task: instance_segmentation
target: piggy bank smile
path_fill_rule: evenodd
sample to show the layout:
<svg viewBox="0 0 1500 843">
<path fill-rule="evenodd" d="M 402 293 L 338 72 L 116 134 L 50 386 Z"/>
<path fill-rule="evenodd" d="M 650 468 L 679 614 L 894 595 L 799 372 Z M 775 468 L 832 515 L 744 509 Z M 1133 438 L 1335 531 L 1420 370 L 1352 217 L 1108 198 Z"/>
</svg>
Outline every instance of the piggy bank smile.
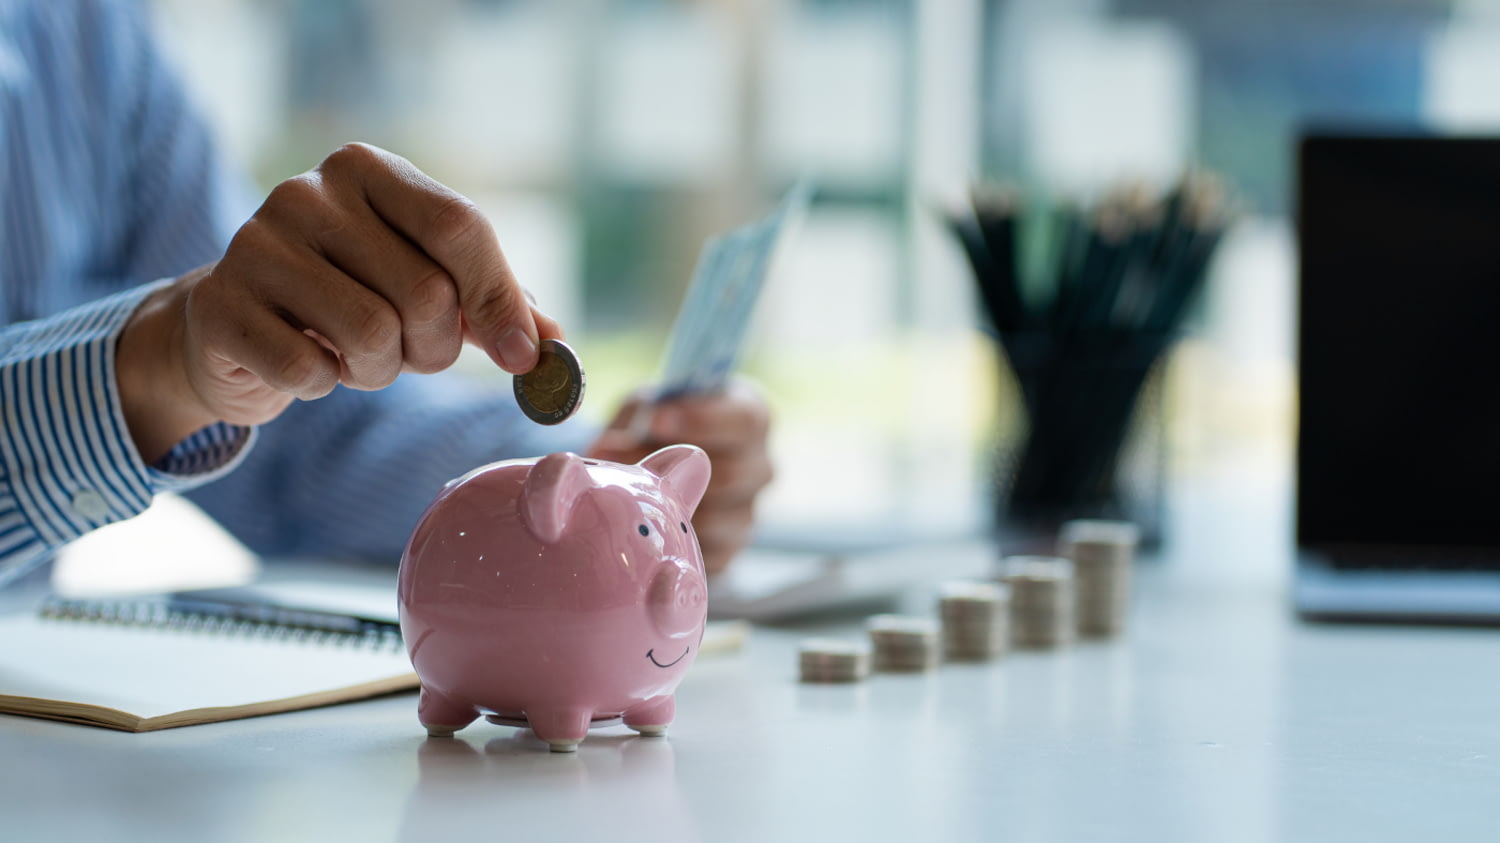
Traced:
<svg viewBox="0 0 1500 843">
<path fill-rule="evenodd" d="M 646 655 L 649 660 L 658 668 L 669 668 L 681 662 L 688 654 L 690 647 L 684 649 L 681 655 L 671 661 L 664 664 L 655 657 L 654 652 L 654 648 L 648 651 Z"/>
</svg>

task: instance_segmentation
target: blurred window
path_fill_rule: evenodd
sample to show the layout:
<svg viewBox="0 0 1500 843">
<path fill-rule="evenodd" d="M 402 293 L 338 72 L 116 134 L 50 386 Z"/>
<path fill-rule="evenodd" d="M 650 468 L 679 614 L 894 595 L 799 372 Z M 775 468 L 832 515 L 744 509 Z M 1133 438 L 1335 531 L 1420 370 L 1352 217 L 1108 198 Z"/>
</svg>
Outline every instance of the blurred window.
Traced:
<svg viewBox="0 0 1500 843">
<path fill-rule="evenodd" d="M 758 318 L 747 369 L 766 384 L 776 406 L 780 478 L 764 509 L 771 533 L 888 529 L 958 531 L 981 527 L 998 418 L 997 355 L 977 328 L 971 277 L 933 210 L 978 177 L 1010 179 L 1038 195 L 1085 197 L 1127 177 L 1164 185 L 1190 164 L 1222 171 L 1244 200 L 1244 223 L 1223 247 L 1197 333 L 1173 375 L 1174 460 L 1189 468 L 1225 442 L 1280 459 L 1290 440 L 1290 156 L 1294 131 L 1308 121 L 1338 119 L 1494 130 L 1500 123 L 1500 21 L 1484 2 L 1171 0 L 566 0 L 279 0 L 152 0 L 159 30 L 230 150 L 265 187 L 314 164 L 339 143 L 357 138 L 395 149 L 488 210 L 511 260 L 546 309 L 565 320 L 589 367 L 592 412 L 600 418 L 619 396 L 651 376 L 703 239 L 764 213 L 798 176 L 810 172 L 824 188 L 808 223 L 782 257 Z"/>
</svg>

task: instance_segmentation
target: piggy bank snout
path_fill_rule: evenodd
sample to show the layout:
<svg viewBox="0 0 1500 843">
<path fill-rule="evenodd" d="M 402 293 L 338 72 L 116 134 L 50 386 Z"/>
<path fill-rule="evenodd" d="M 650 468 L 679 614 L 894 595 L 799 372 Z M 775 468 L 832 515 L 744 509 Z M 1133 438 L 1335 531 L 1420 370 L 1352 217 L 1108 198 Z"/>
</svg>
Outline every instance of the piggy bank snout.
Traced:
<svg viewBox="0 0 1500 843">
<path fill-rule="evenodd" d="M 666 637 L 677 638 L 685 637 L 697 631 L 706 617 L 707 591 L 704 576 L 683 561 L 667 560 L 652 579 L 647 598 L 647 611 L 658 632 Z"/>
</svg>

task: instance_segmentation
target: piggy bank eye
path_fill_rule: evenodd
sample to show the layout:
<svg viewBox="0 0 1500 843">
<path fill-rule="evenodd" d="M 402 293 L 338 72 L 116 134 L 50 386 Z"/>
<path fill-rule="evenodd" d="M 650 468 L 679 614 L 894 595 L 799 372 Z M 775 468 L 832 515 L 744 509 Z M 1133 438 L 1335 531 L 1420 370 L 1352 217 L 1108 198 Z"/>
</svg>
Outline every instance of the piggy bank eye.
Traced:
<svg viewBox="0 0 1500 843">
<path fill-rule="evenodd" d="M 680 526 L 683 532 L 686 533 L 689 531 L 685 522 L 680 522 Z"/>
<path fill-rule="evenodd" d="M 640 535 L 644 536 L 648 536 L 650 532 L 648 527 L 644 524 L 642 524 L 637 527 Z"/>
</svg>

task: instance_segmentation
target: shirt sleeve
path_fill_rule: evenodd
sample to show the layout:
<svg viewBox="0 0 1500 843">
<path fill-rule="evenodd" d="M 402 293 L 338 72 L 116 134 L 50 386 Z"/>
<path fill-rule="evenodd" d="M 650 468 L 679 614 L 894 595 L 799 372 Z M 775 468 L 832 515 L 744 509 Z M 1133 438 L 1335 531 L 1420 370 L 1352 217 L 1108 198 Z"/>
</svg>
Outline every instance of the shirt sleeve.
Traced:
<svg viewBox="0 0 1500 843">
<path fill-rule="evenodd" d="M 115 347 L 123 325 L 144 297 L 157 287 L 151 284 L 39 321 L 18 324 L 0 331 L 0 498 L 0 584 L 16 576 L 60 546 L 89 531 L 142 512 L 157 492 L 189 490 L 232 469 L 244 456 L 254 436 L 252 429 L 221 424 L 211 426 L 184 440 L 156 465 L 145 466 L 127 430 L 114 374 Z"/>
</svg>

